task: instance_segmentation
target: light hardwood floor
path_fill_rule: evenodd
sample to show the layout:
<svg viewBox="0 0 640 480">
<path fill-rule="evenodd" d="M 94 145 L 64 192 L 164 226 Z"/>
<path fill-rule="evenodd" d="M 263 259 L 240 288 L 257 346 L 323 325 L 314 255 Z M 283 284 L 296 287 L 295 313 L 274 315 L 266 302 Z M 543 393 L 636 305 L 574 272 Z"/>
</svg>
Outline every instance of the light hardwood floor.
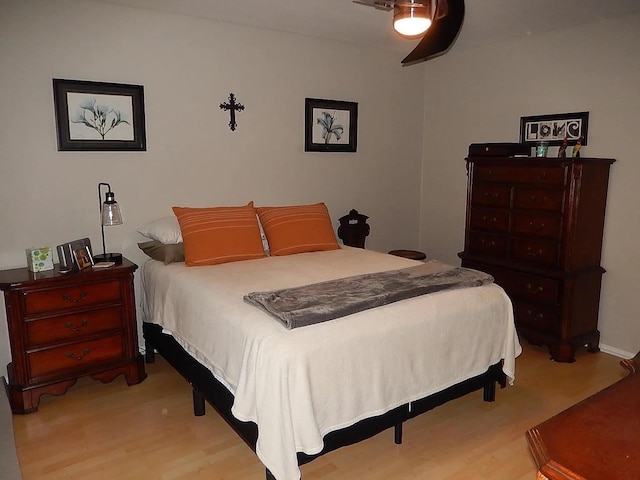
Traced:
<svg viewBox="0 0 640 480">
<path fill-rule="evenodd" d="M 24 480 L 115 479 L 156 480 L 260 480 L 264 479 L 264 468 L 255 455 L 208 405 L 205 417 L 193 417 L 190 386 L 158 355 L 156 363 L 147 366 L 148 378 L 140 385 L 127 387 L 122 377 L 107 385 L 84 378 L 63 397 L 42 397 L 39 412 L 24 416 L 14 416 L 16 443 Z M 303 480 L 335 480 L 358 479 L 376 480 L 415 479 L 446 480 L 535 480 L 536 469 L 524 436 L 526 430 L 620 379 L 628 373 L 619 365 L 620 359 L 603 353 L 590 354 L 581 349 L 574 364 L 552 363 L 545 349 L 523 344 L 524 352 L 516 361 L 516 384 L 497 391 L 497 402 L 483 403 L 481 391 L 470 394 L 405 423 L 403 445 L 394 445 L 392 430 L 388 430 L 364 442 L 332 452 L 302 467 Z"/>
</svg>

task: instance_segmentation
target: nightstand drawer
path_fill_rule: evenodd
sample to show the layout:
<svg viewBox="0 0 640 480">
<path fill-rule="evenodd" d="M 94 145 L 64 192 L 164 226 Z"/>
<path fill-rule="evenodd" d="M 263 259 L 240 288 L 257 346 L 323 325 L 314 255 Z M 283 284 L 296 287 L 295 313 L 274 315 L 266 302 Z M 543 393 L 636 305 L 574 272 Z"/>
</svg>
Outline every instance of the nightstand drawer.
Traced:
<svg viewBox="0 0 640 480">
<path fill-rule="evenodd" d="M 39 313 L 50 312 L 99 304 L 119 300 L 121 296 L 120 287 L 120 281 L 115 280 L 106 282 L 81 285 L 75 285 L 58 288 L 43 290 L 26 291 L 24 300 L 25 306 L 25 312 L 27 315 Z"/>
<path fill-rule="evenodd" d="M 66 315 L 26 322 L 27 345 L 31 347 L 49 344 L 62 341 L 71 341 L 99 333 L 117 330 L 121 332 L 123 325 L 121 307 L 114 307 L 70 315 Z"/>
<path fill-rule="evenodd" d="M 79 372 L 85 369 L 109 360 L 114 361 L 124 358 L 124 344 L 122 334 L 92 341 L 75 343 L 27 354 L 31 377 L 41 377 L 53 374 L 58 375 L 64 372 L 72 371 Z"/>
</svg>

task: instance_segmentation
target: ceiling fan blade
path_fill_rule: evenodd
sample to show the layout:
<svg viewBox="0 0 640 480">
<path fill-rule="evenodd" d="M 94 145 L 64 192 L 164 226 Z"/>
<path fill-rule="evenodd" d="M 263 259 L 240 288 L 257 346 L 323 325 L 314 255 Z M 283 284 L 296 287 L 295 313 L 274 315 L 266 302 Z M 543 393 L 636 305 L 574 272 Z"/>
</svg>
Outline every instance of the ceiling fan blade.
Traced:
<svg viewBox="0 0 640 480">
<path fill-rule="evenodd" d="M 409 65 L 424 61 L 441 55 L 447 52 L 454 42 L 459 33 L 463 23 L 465 12 L 465 7 L 464 0 L 439 0 L 439 2 L 447 1 L 447 13 L 445 17 L 435 18 L 432 25 L 412 52 L 400 62 L 404 65 Z"/>
</svg>

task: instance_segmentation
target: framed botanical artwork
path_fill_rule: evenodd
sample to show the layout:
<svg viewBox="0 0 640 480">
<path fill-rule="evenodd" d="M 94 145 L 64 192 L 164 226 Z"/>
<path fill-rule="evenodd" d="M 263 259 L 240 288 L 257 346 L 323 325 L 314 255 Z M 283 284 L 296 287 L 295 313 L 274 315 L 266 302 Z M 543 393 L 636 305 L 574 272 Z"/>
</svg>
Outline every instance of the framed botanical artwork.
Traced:
<svg viewBox="0 0 640 480">
<path fill-rule="evenodd" d="M 587 140 L 589 112 L 577 112 L 571 113 L 555 114 L 521 117 L 520 124 L 520 143 L 524 143 L 532 145 L 545 140 L 549 145 L 561 146 L 566 136 L 568 144 L 575 144 L 581 136 L 582 138 L 582 145 L 587 145 Z"/>
<path fill-rule="evenodd" d="M 358 104 L 354 102 L 309 98 L 305 98 L 305 151 L 310 152 L 357 152 L 357 136 Z"/>
<path fill-rule="evenodd" d="M 146 150 L 146 142 L 143 86 L 100 82 L 58 79 L 53 79 L 53 87 L 58 143 L 58 151 L 105 151 Z"/>
</svg>

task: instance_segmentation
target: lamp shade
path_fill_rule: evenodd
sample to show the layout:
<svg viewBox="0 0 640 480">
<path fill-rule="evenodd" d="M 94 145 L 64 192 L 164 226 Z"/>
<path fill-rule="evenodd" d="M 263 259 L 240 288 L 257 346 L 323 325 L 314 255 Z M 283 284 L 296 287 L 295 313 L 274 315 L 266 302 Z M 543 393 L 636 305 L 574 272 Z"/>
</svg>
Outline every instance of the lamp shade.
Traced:
<svg viewBox="0 0 640 480">
<path fill-rule="evenodd" d="M 395 5 L 394 10 L 394 21 L 393 25 L 395 30 L 401 35 L 408 37 L 415 37 L 423 34 L 428 30 L 432 23 L 432 10 L 430 1 L 422 2 L 413 1 Z"/>
</svg>

